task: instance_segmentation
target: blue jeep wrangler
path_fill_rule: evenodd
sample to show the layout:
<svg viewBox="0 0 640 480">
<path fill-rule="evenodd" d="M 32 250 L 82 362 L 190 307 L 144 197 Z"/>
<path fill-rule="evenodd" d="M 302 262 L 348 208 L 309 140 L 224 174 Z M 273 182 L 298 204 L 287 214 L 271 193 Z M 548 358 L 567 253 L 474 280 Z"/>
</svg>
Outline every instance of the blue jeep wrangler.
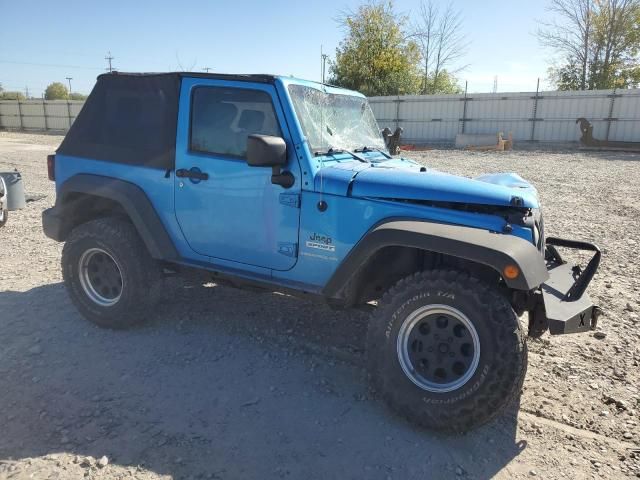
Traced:
<svg viewBox="0 0 640 480">
<path fill-rule="evenodd" d="M 66 242 L 62 255 L 63 278 L 72 301 L 86 318 L 105 328 L 125 328 L 150 318 L 166 272 L 198 269 L 211 272 L 215 281 L 322 299 L 337 307 L 365 307 L 372 311 L 367 342 L 369 368 L 373 385 L 396 411 L 422 426 L 443 430 L 464 431 L 490 420 L 520 394 L 528 362 L 525 337 L 518 317 L 528 311 L 528 336 L 589 331 L 595 326 L 599 310 L 584 293 L 599 265 L 600 251 L 588 243 L 545 237 L 537 191 L 516 174 L 494 174 L 471 179 L 445 174 L 387 153 L 381 133 L 365 97 L 355 92 L 289 77 L 187 73 L 149 74 L 111 74 L 101 75 L 85 106 L 58 149 L 47 161 L 50 179 L 56 181 L 57 203 L 43 213 L 44 232 L 52 239 Z M 585 270 L 564 262 L 557 246 L 594 252 Z"/>
</svg>

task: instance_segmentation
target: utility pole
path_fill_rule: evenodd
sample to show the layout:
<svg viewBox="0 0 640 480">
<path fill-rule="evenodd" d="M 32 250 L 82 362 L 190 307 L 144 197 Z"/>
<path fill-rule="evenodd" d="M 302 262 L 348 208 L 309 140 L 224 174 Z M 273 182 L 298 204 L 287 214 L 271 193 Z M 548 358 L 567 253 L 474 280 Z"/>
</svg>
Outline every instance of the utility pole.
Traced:
<svg viewBox="0 0 640 480">
<path fill-rule="evenodd" d="M 68 80 L 69 88 L 69 98 L 70 96 L 72 91 L 71 84 L 71 80 L 74 78 L 70 77 L 64 77 Z"/>
<path fill-rule="evenodd" d="M 493 93 L 497 93 L 498 87 L 498 75 L 494 76 L 493 89 Z"/>
<path fill-rule="evenodd" d="M 203 69 L 206 73 L 210 73 L 208 72 L 212 69 L 209 67 L 203 67 Z"/>
<path fill-rule="evenodd" d="M 110 74 L 112 71 L 112 61 L 114 58 L 111 53 L 110 50 L 105 58 L 108 62 L 108 70 Z"/>
<path fill-rule="evenodd" d="M 29 91 L 28 86 L 25 86 L 25 95 L 26 99 L 29 99 Z"/>
<path fill-rule="evenodd" d="M 321 44 L 321 76 L 322 84 L 326 83 L 325 82 L 326 60 L 328 59 L 328 55 L 323 53 L 323 47 Z"/>
</svg>

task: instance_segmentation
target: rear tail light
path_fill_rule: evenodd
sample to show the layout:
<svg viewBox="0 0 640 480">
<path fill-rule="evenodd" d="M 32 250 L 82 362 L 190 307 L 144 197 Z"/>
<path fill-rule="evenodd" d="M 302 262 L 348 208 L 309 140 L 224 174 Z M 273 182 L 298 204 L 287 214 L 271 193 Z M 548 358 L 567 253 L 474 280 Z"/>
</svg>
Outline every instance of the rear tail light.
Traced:
<svg viewBox="0 0 640 480">
<path fill-rule="evenodd" d="M 51 181 L 55 181 L 55 155 L 48 155 L 47 158 L 47 167 L 48 179 Z"/>
</svg>

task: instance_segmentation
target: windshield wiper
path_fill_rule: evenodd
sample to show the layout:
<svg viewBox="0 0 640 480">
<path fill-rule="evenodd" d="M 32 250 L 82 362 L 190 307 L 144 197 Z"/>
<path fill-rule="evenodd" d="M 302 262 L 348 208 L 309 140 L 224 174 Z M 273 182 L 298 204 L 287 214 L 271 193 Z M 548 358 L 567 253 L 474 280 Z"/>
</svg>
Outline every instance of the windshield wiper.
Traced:
<svg viewBox="0 0 640 480">
<path fill-rule="evenodd" d="M 332 156 L 338 154 L 349 154 L 353 158 L 361 162 L 366 163 L 371 163 L 367 159 L 363 157 L 352 151 L 347 150 L 343 149 L 338 149 L 330 148 L 326 151 L 319 151 L 315 152 L 315 156 L 321 156 L 325 155 Z"/>
<path fill-rule="evenodd" d="M 355 149 L 354 152 L 358 152 L 365 153 L 375 151 L 381 153 L 388 159 L 392 159 L 393 157 L 387 152 L 379 148 L 365 146 L 359 149 Z"/>
</svg>

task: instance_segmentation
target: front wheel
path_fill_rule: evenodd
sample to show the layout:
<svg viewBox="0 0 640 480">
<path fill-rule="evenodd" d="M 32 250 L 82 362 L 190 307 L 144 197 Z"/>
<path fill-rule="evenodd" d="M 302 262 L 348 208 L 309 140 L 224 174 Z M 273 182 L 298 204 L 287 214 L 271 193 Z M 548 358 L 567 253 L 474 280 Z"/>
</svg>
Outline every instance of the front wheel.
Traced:
<svg viewBox="0 0 640 480">
<path fill-rule="evenodd" d="M 436 270 L 417 274 L 402 280 L 386 293 L 372 319 L 369 329 L 367 350 L 371 378 L 375 387 L 394 410 L 411 421 L 427 428 L 457 432 L 467 431 L 487 422 L 499 413 L 520 394 L 527 367 L 527 349 L 517 316 L 506 299 L 495 290 L 463 272 L 452 270 Z"/>
</svg>

